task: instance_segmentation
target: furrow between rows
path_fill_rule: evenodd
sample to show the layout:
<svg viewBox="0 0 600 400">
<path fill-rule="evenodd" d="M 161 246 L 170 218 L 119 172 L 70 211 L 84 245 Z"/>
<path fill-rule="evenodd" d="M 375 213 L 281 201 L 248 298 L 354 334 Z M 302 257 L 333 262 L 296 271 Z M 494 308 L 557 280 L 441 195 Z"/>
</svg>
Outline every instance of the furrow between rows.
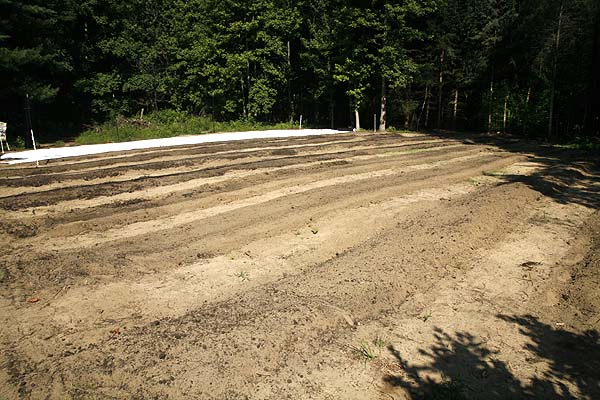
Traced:
<svg viewBox="0 0 600 400">
<path fill-rule="evenodd" d="M 319 180 L 301 185 L 289 186 L 267 192 L 262 192 L 258 195 L 237 200 L 207 208 L 197 209 L 192 206 L 190 211 L 183 211 L 186 207 L 182 204 L 177 204 L 177 212 L 166 215 L 146 221 L 134 222 L 130 224 L 116 227 L 108 230 L 90 232 L 85 234 L 79 234 L 62 243 L 55 241 L 48 244 L 48 248 L 54 250 L 61 250 L 92 246 L 107 242 L 117 241 L 157 232 L 170 230 L 185 225 L 193 223 L 222 214 L 249 207 L 255 207 L 274 200 L 299 195 L 305 193 L 342 185 L 352 185 L 362 181 L 375 180 L 383 178 L 397 177 L 403 174 L 419 171 L 430 170 L 454 164 L 459 164 L 479 159 L 483 162 L 495 159 L 495 157 L 487 158 L 478 154 L 454 159 L 449 162 L 441 162 L 424 165 L 421 164 L 405 168 L 392 168 Z M 385 179 L 386 182 L 394 183 L 394 179 Z"/>
<path fill-rule="evenodd" d="M 56 187 L 56 185 L 47 185 L 42 190 L 27 188 L 17 189 L 20 193 L 0 198 L 0 209 L 14 210 L 51 204 L 61 201 L 76 199 L 87 199 L 96 197 L 143 190 L 148 188 L 172 184 L 197 178 L 206 177 L 222 176 L 228 172 L 238 170 L 253 170 L 261 168 L 276 168 L 290 165 L 334 161 L 346 163 L 356 156 L 361 156 L 363 161 L 370 159 L 368 153 L 359 151 L 342 154 L 336 154 L 280 158 L 276 160 L 257 160 L 233 164 L 218 164 L 182 171 L 178 169 L 174 171 L 168 170 L 151 174 L 138 174 L 103 180 L 95 181 L 71 182 L 63 187 Z M 434 153 L 452 149 L 468 148 L 468 146 L 454 144 L 440 147 L 433 147 L 394 152 L 390 152 L 389 158 L 399 156 L 412 158 L 421 153 Z M 381 158 L 386 156 L 380 154 L 373 158 Z"/>
</svg>

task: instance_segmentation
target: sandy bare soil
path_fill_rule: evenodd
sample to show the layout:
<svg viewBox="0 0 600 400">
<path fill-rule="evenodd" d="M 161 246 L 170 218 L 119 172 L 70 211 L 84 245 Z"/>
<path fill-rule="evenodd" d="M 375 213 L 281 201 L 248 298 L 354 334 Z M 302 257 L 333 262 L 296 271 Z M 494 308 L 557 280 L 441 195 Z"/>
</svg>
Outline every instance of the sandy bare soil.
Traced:
<svg viewBox="0 0 600 400">
<path fill-rule="evenodd" d="M 0 398 L 65 399 L 515 399 L 600 398 L 600 174 L 590 158 L 503 138 L 443 135 L 343 134 L 332 136 L 249 141 L 131 152 L 51 162 L 43 166 L 0 167 L 0 324 Z"/>
</svg>

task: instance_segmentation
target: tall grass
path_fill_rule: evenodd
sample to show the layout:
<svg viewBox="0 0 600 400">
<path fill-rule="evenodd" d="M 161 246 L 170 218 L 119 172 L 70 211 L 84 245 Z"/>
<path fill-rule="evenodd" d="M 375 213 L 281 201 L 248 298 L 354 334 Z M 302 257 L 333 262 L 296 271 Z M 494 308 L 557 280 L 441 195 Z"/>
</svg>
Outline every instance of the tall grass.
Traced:
<svg viewBox="0 0 600 400">
<path fill-rule="evenodd" d="M 148 115 L 142 120 L 119 117 L 81 133 L 74 141 L 79 144 L 92 144 L 122 142 L 126 141 L 165 138 L 186 135 L 194 135 L 218 132 L 250 131 L 272 129 L 291 129 L 293 125 L 289 123 L 267 124 L 249 120 L 243 120 L 226 122 L 212 121 L 209 117 L 193 116 L 186 113 L 172 110 L 164 110 Z"/>
<path fill-rule="evenodd" d="M 576 138 L 567 143 L 557 144 L 556 143 L 555 147 L 568 149 L 573 150 L 591 151 L 600 152 L 600 138 L 584 137 L 576 137 Z"/>
</svg>

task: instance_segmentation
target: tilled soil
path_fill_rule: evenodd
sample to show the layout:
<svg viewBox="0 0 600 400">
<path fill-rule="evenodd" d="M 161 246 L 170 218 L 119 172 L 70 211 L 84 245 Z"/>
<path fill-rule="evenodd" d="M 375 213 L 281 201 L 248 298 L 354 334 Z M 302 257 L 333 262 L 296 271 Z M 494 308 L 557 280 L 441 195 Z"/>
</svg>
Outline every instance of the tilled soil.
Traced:
<svg viewBox="0 0 600 400">
<path fill-rule="evenodd" d="M 600 282 L 600 175 L 591 159 L 508 139 L 443 135 L 342 134 L 333 136 L 220 143 L 61 160 L 39 166 L 0 167 L 1 313 L 0 398 L 67 399 L 167 399 L 415 399 L 600 398 L 600 300 L 598 289 Z"/>
</svg>

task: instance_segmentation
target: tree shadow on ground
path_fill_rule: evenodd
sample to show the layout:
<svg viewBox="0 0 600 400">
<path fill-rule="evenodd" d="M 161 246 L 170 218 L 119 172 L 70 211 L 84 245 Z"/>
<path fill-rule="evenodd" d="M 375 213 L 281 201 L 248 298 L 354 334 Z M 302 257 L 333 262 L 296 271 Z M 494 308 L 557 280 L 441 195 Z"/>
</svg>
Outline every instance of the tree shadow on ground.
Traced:
<svg viewBox="0 0 600 400">
<path fill-rule="evenodd" d="M 430 135 L 447 139 L 451 138 L 460 140 L 466 144 L 490 145 L 512 153 L 526 155 L 531 162 L 539 164 L 540 168 L 531 175 L 508 175 L 498 176 L 508 183 L 523 183 L 538 192 L 562 204 L 573 203 L 596 208 L 600 207 L 600 154 L 596 151 L 569 150 L 529 140 L 504 136 L 492 135 L 477 135 L 464 133 L 430 132 Z"/>
<path fill-rule="evenodd" d="M 514 183 L 519 182 L 524 184 L 547 197 L 551 198 L 557 202 L 563 204 L 575 203 L 589 207 L 596 208 L 600 207 L 600 178 L 593 172 L 586 171 L 582 165 L 545 158 L 539 157 L 530 157 L 530 161 L 541 164 L 542 168 L 538 171 L 530 175 L 505 175 L 501 177 L 508 183 Z"/>
<path fill-rule="evenodd" d="M 428 349 L 422 349 L 418 352 L 429 361 L 424 365 L 414 365 L 405 359 L 393 346 L 389 348 L 405 371 L 399 376 L 388 376 L 383 379 L 391 386 L 404 388 L 410 399 L 454 400 L 467 399 L 600 399 L 600 346 L 598 331 L 590 331 L 580 334 L 564 331 L 543 323 L 533 316 L 515 316 L 497 315 L 500 319 L 518 325 L 521 333 L 530 340 L 524 348 L 529 354 L 527 361 L 534 369 L 539 364 L 539 371 L 532 379 L 523 380 L 513 375 L 512 368 L 520 368 L 502 361 L 500 352 L 489 348 L 486 344 L 468 333 L 460 332 L 449 334 L 439 328 L 435 328 L 434 335 L 435 343 Z"/>
</svg>

